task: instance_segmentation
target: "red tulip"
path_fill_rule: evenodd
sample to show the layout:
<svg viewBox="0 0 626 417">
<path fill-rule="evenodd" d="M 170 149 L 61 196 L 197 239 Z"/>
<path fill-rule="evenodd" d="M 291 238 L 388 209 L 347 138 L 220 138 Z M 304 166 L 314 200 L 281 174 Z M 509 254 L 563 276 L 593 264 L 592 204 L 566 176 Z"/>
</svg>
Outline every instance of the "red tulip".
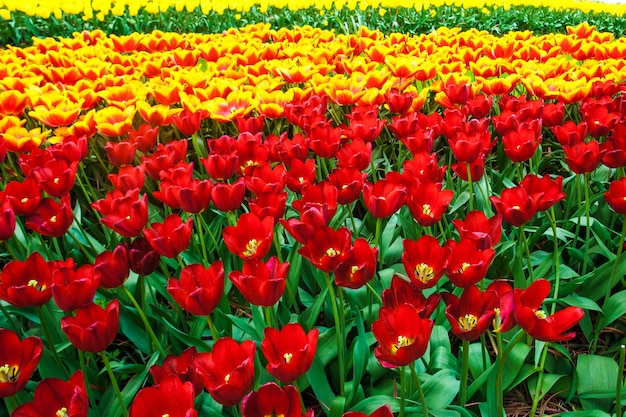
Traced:
<svg viewBox="0 0 626 417">
<path fill-rule="evenodd" d="M 246 117 L 238 117 L 236 120 L 237 128 L 241 133 L 246 132 L 253 134 L 259 133 L 263 131 L 265 118 L 262 114 L 261 116 L 255 117 L 250 116 Z"/>
<path fill-rule="evenodd" d="M 365 170 L 370 164 L 372 149 L 372 144 L 369 142 L 365 142 L 361 137 L 353 139 L 351 143 L 344 145 L 337 153 L 337 165 L 339 169 L 355 168 L 361 171 Z"/>
<path fill-rule="evenodd" d="M 416 241 L 405 239 L 403 241 L 404 250 L 402 256 L 402 261 L 408 276 L 411 281 L 417 288 L 422 289 L 433 287 L 444 273 L 447 266 L 450 253 L 449 247 L 442 247 L 434 236 L 428 235 L 423 235 Z"/>
<path fill-rule="evenodd" d="M 407 196 L 407 192 L 401 174 L 391 170 L 384 179 L 379 180 L 374 184 L 365 181 L 363 188 L 363 200 L 369 212 L 376 218 L 385 218 L 390 216 L 400 209 L 401 206 L 405 204 Z"/>
<path fill-rule="evenodd" d="M 154 272 L 158 266 L 160 261 L 160 254 L 155 251 L 152 246 L 146 238 L 135 238 L 129 245 L 127 241 L 128 264 L 131 270 L 137 274 L 143 276 L 147 276 Z"/>
<path fill-rule="evenodd" d="M 230 211 L 234 211 L 240 208 L 244 200 L 246 188 L 243 179 L 241 178 L 231 184 L 221 183 L 215 183 L 211 190 L 211 200 L 217 209 L 225 212 Z"/>
<path fill-rule="evenodd" d="M 366 239 L 358 237 L 355 241 L 347 259 L 339 264 L 335 272 L 335 283 L 337 286 L 354 289 L 357 289 L 363 286 L 373 278 L 376 272 L 378 253 L 378 248 L 370 246 Z"/>
<path fill-rule="evenodd" d="M 300 324 L 296 323 L 289 323 L 283 327 L 280 331 L 270 327 L 266 327 L 264 331 L 264 339 L 260 346 L 264 355 L 268 362 L 266 368 L 270 374 L 285 384 L 296 380 L 307 372 L 311 366 L 316 352 L 319 330 L 315 328 L 306 333 Z"/>
<path fill-rule="evenodd" d="M 447 267 L 446 274 L 451 282 L 457 287 L 464 288 L 475 284 L 484 278 L 491 263 L 495 256 L 495 250 L 491 248 L 483 249 L 479 249 L 476 243 L 470 239 L 463 239 L 459 242 L 453 241 L 448 241 L 445 246 L 450 248 L 449 261 Z"/>
<path fill-rule="evenodd" d="M 606 140 L 600 144 L 600 149 L 604 152 L 602 160 L 603 164 L 611 168 L 617 168 L 626 166 L 626 121 L 621 121 L 620 123 L 616 124 L 613 130 Z"/>
<path fill-rule="evenodd" d="M 599 142 L 597 140 L 593 140 L 586 143 L 584 142 L 578 142 L 570 146 L 566 145 L 562 147 L 565 153 L 565 161 L 572 172 L 579 174 L 588 173 L 594 171 L 604 156 L 605 150 L 600 148 Z"/>
<path fill-rule="evenodd" d="M 156 150 L 150 156 L 142 156 L 141 162 L 150 178 L 156 181 L 159 180 L 161 171 L 166 170 L 184 160 L 186 156 L 188 143 L 187 140 L 176 140 L 168 142 L 165 146 L 158 143 Z"/>
<path fill-rule="evenodd" d="M 144 123 L 139 126 L 138 130 L 132 130 L 128 133 L 130 138 L 133 143 L 137 145 L 137 149 L 141 152 L 146 153 L 150 152 L 156 145 L 158 140 L 159 132 L 159 126 L 153 126 L 149 124 Z"/>
<path fill-rule="evenodd" d="M 112 251 L 107 251 L 103 252 L 96 257 L 93 270 L 94 278 L 99 280 L 101 288 L 109 289 L 119 287 L 126 281 L 130 273 L 128 253 L 126 245 L 120 244 Z"/>
<path fill-rule="evenodd" d="M 83 372 L 79 370 L 74 373 L 68 381 L 56 378 L 47 378 L 41 381 L 35 389 L 33 401 L 22 404 L 11 413 L 11 417 L 36 417 L 41 416 L 88 417 L 89 405 Z"/>
<path fill-rule="evenodd" d="M 324 158 L 330 158 L 335 157 L 340 146 L 343 134 L 341 127 L 334 127 L 329 121 L 325 120 L 309 126 L 306 132 L 309 139 L 309 148 L 317 155 Z"/>
<path fill-rule="evenodd" d="M 229 272 L 229 278 L 250 304 L 258 306 L 272 306 L 278 301 L 285 291 L 286 285 L 286 279 L 289 268 L 289 263 L 279 263 L 278 259 L 275 255 L 266 262 L 256 259 L 245 260 L 242 272 L 236 271 Z"/>
<path fill-rule="evenodd" d="M 521 162 L 529 160 L 534 154 L 538 148 L 541 141 L 541 137 L 540 133 L 541 127 L 541 122 L 538 118 L 531 121 L 521 123 L 516 130 L 512 130 L 502 137 L 502 141 L 504 146 L 504 152 L 509 159 L 514 162 Z"/>
<path fill-rule="evenodd" d="M 421 318 L 429 318 L 438 306 L 441 298 L 439 294 L 433 293 L 427 299 L 423 294 L 421 290 L 410 281 L 405 280 L 398 275 L 394 275 L 391 281 L 390 288 L 384 290 L 382 294 L 383 306 L 395 310 L 402 304 L 408 304 L 414 307 Z"/>
<path fill-rule="evenodd" d="M 194 360 L 196 367 L 202 376 L 204 385 L 213 399 L 222 405 L 232 407 L 239 403 L 252 388 L 254 383 L 254 358 L 256 350 L 255 342 L 248 340 L 240 344 L 232 338 L 222 337 L 215 342 L 211 353 L 198 353 Z"/>
<path fill-rule="evenodd" d="M 393 414 L 389 405 L 385 404 L 374 411 L 369 415 L 361 412 L 352 411 L 343 413 L 342 417 L 393 417 Z"/>
<path fill-rule="evenodd" d="M 5 265 L 0 276 L 0 298 L 12 305 L 21 308 L 32 306 L 40 306 L 46 304 L 50 299 L 52 295 L 51 290 L 52 278 L 50 268 L 48 264 L 38 252 L 34 252 L 24 261 L 14 260 Z"/>
<path fill-rule="evenodd" d="M 340 204 L 349 204 L 357 200 L 361 193 L 365 179 L 367 178 L 367 173 L 362 172 L 355 168 L 345 168 L 341 169 L 336 169 L 331 172 L 328 177 L 329 182 L 337 189 L 337 202 Z"/>
<path fill-rule="evenodd" d="M 351 241 L 351 234 L 349 228 L 343 227 L 336 231 L 328 226 L 324 226 L 316 230 L 298 252 L 302 256 L 307 259 L 317 268 L 329 273 L 335 271 L 340 263 L 344 262 L 348 258 L 352 246 Z"/>
<path fill-rule="evenodd" d="M 191 313 L 196 315 L 205 316 L 211 314 L 219 303 L 223 295 L 224 289 L 224 270 L 222 261 L 218 260 L 208 268 L 198 264 L 193 264 L 185 266 L 180 273 L 180 280 L 170 278 L 168 282 L 167 291 L 182 308 Z"/>
<path fill-rule="evenodd" d="M 473 240 L 477 243 L 477 247 L 482 250 L 489 248 L 493 248 L 500 240 L 502 232 L 502 216 L 497 214 L 489 218 L 487 218 L 483 211 L 475 210 L 468 213 L 464 221 L 457 219 L 451 221 L 457 230 L 462 240 L 467 239 Z"/>
<path fill-rule="evenodd" d="M 379 319 L 372 324 L 372 331 L 378 343 L 374 353 L 381 365 L 387 368 L 393 368 L 410 364 L 420 357 L 425 353 L 432 330 L 434 322 L 427 318 L 421 318 L 417 310 L 409 304 L 401 304 L 395 309 L 384 307 L 379 310 Z"/>
<path fill-rule="evenodd" d="M 185 109 L 185 110 L 177 115 L 173 115 L 172 118 L 173 123 L 180 132 L 187 136 L 191 136 L 200 130 L 201 125 L 201 121 L 202 111 L 198 110 L 193 113 Z"/>
<path fill-rule="evenodd" d="M 300 401 L 300 396 L 295 386 L 287 385 L 282 388 L 272 382 L 270 382 L 263 385 L 256 391 L 250 393 L 243 399 L 241 407 L 242 417 L 264 417 L 271 416 L 294 417 L 314 417 L 314 411 L 310 410 L 303 413 Z"/>
<path fill-rule="evenodd" d="M 441 190 L 441 186 L 433 182 L 412 181 L 407 188 L 408 199 L 407 205 L 412 216 L 420 225 L 426 227 L 434 225 L 441 220 L 447 209 L 454 195 L 453 190 Z"/>
<path fill-rule="evenodd" d="M 308 138 L 301 133 L 297 133 L 291 138 L 289 138 L 287 132 L 281 134 L 276 146 L 277 146 L 277 153 L 280 160 L 290 170 L 295 167 L 293 165 L 297 160 L 302 163 L 314 160 L 308 158 L 309 144 Z"/>
<path fill-rule="evenodd" d="M 137 149 L 137 143 L 126 140 L 122 140 L 124 141 L 118 142 L 107 141 L 105 145 L 105 150 L 108 159 L 111 164 L 116 167 L 131 165 L 134 159 Z"/>
<path fill-rule="evenodd" d="M 575 143 L 584 142 L 587 135 L 587 123 L 583 122 L 577 125 L 574 121 L 569 120 L 560 125 L 558 125 L 551 128 L 559 143 L 563 146 L 571 146 L 575 144 Z"/>
<path fill-rule="evenodd" d="M 249 175 L 244 176 L 244 182 L 248 190 L 257 195 L 265 193 L 273 193 L 277 194 L 284 191 L 286 174 L 285 168 L 281 165 L 272 168 L 268 161 L 260 166 L 253 167 Z"/>
<path fill-rule="evenodd" d="M 46 161 L 43 165 L 34 167 L 30 172 L 30 176 L 36 180 L 43 190 L 51 196 L 59 198 L 70 192 L 74 185 L 76 177 L 76 173 L 78 166 L 77 160 L 69 163 L 63 159 Z"/>
<path fill-rule="evenodd" d="M 52 237 L 60 237 L 64 235 L 71 225 L 74 219 L 71 203 L 70 195 L 66 194 L 60 198 L 60 202 L 50 198 L 43 198 L 35 210 L 35 213 L 27 217 L 26 222 L 26 227 L 42 235 Z"/>
<path fill-rule="evenodd" d="M 65 312 L 71 312 L 83 306 L 92 302 L 99 285 L 100 275 L 93 275 L 93 266 L 89 264 L 77 267 L 71 258 L 64 262 L 60 261 L 52 263 L 52 296 L 59 308 Z"/>
<path fill-rule="evenodd" d="M 490 291 L 481 292 L 475 285 L 470 285 L 464 289 L 460 299 L 449 293 L 443 293 L 442 297 L 447 305 L 446 310 L 446 316 L 452 327 L 451 331 L 458 337 L 463 340 L 471 341 L 476 339 L 487 330 L 492 323 L 495 316 L 495 311 L 494 309 L 497 305 L 496 294 Z"/>
<path fill-rule="evenodd" d="M 16 225 L 16 217 L 10 202 L 5 198 L 4 193 L 0 193 L 0 198 L 3 200 L 0 204 L 0 241 L 5 241 L 9 239 L 14 233 Z"/>
<path fill-rule="evenodd" d="M 4 398 L 13 396 L 25 386 L 33 374 L 39 363 L 43 351 L 42 340 L 36 337 L 28 337 L 22 340 L 13 331 L 6 329 L 0 329 L 0 362 L 4 365 L 0 367 L 0 397 Z"/>
<path fill-rule="evenodd" d="M 200 374 L 198 372 L 194 363 L 194 359 L 197 354 L 196 348 L 192 346 L 184 350 L 179 356 L 169 355 L 164 359 L 162 365 L 154 365 L 150 367 L 149 371 L 154 381 L 155 387 L 171 375 L 175 375 L 184 383 L 189 381 L 193 384 L 194 394 L 197 398 L 204 388 Z"/>
<path fill-rule="evenodd" d="M 546 342 L 559 342 L 574 339 L 576 332 L 566 332 L 584 317 L 584 312 L 581 308 L 572 306 L 567 307 L 549 316 L 541 309 L 541 305 L 550 292 L 550 282 L 544 279 L 539 279 L 534 282 L 525 290 L 515 289 L 515 309 L 514 311 L 516 323 L 532 337 L 538 340 Z"/>
<path fill-rule="evenodd" d="M 163 223 L 152 223 L 150 229 L 144 229 L 144 237 L 149 241 L 154 250 L 162 256 L 170 258 L 174 258 L 187 248 L 190 242 L 192 230 L 192 219 L 190 216 L 184 224 L 181 218 L 175 214 L 171 214 L 164 219 Z"/>
<path fill-rule="evenodd" d="M 504 221 L 514 226 L 520 226 L 528 222 L 535 216 L 537 210 L 538 198 L 533 199 L 521 185 L 516 187 L 504 189 L 499 197 L 493 196 L 489 198 L 496 210 L 502 217 Z"/>
<path fill-rule="evenodd" d="M 604 197 L 611 208 L 616 212 L 620 214 L 626 214 L 626 176 L 621 178 L 610 183 L 608 191 L 604 193 Z"/>
<path fill-rule="evenodd" d="M 244 259 L 262 259 L 269 251 L 272 245 L 274 221 L 272 217 L 266 217 L 262 220 L 252 213 L 245 213 L 239 217 L 238 221 L 236 226 L 228 226 L 224 228 L 222 233 L 225 244 L 232 253 Z"/>
<path fill-rule="evenodd" d="M 94 303 L 79 308 L 75 317 L 67 316 L 61 318 L 61 327 L 68 339 L 76 348 L 86 352 L 96 353 L 105 350 L 113 341 L 117 334 L 119 323 L 119 300 L 113 300 L 105 309 Z"/>
<path fill-rule="evenodd" d="M 254 198 L 248 199 L 250 211 L 260 218 L 270 217 L 274 219 L 274 223 L 278 223 L 285 213 L 288 194 L 287 192 L 281 192 L 277 194 L 272 192 L 268 192 L 259 194 Z"/>
<path fill-rule="evenodd" d="M 296 193 L 301 193 L 304 187 L 315 184 L 316 178 L 316 165 L 314 159 L 309 159 L 303 162 L 295 158 L 291 163 L 291 165 L 285 176 L 285 184 L 290 190 Z"/>
<path fill-rule="evenodd" d="M 114 188 L 122 193 L 135 189 L 142 189 L 145 181 L 145 168 L 141 165 L 137 166 L 125 166 L 119 169 L 118 174 L 110 174 L 107 176 Z"/>
<path fill-rule="evenodd" d="M 525 176 L 523 180 L 519 184 L 535 202 L 537 211 L 545 211 L 561 200 L 565 199 L 566 195 L 562 190 L 563 177 L 559 176 L 554 179 L 552 179 L 548 176 L 539 177 L 533 174 L 530 174 Z"/>
<path fill-rule="evenodd" d="M 30 177 L 26 177 L 23 182 L 12 181 L 7 184 L 4 190 L 4 195 L 10 203 L 15 215 L 22 215 L 29 216 L 34 214 L 41 200 L 41 195 L 42 191 L 40 186 L 37 181 Z"/>
<path fill-rule="evenodd" d="M 139 199 L 139 189 L 130 190 L 123 194 L 115 190 L 106 194 L 105 198 L 92 203 L 92 207 L 102 215 L 101 222 L 106 226 L 125 237 L 134 237 L 140 234 L 146 225 L 148 220 L 148 214 L 147 195 L 145 194 Z"/>
<path fill-rule="evenodd" d="M 149 417 L 158 416 L 181 417 L 197 417 L 198 413 L 194 408 L 194 388 L 191 382 L 182 382 L 176 375 L 168 375 L 161 381 L 157 387 L 147 387 L 140 390 L 136 395 L 130 408 L 129 417 Z"/>
</svg>

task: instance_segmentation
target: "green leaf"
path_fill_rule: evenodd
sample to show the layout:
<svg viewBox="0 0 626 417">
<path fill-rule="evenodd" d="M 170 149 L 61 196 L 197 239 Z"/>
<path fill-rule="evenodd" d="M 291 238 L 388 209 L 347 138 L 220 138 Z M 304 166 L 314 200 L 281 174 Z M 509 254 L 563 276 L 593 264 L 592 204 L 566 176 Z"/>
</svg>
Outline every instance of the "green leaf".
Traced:
<svg viewBox="0 0 626 417">
<path fill-rule="evenodd" d="M 572 411 L 561 413 L 554 415 L 554 417 L 612 417 L 608 413 L 598 410 L 591 410 L 587 411 Z"/>
<path fill-rule="evenodd" d="M 324 367 L 317 354 L 316 356 L 315 354 L 311 367 L 306 375 L 312 389 L 323 411 L 327 416 L 329 414 L 335 395 L 330 387 Z"/>
<path fill-rule="evenodd" d="M 458 393 L 460 385 L 460 381 L 456 379 L 456 372 L 446 369 L 437 372 L 435 375 L 429 376 L 428 380 L 422 385 L 426 402 L 431 409 L 441 409 L 450 405 Z"/>
<path fill-rule="evenodd" d="M 384 405 L 389 405 L 394 413 L 400 410 L 400 402 L 398 399 L 388 395 L 373 395 L 360 402 L 350 409 L 351 411 L 355 411 L 367 414 L 370 414 L 380 407 Z"/>
<path fill-rule="evenodd" d="M 598 319 L 597 331 L 600 331 L 617 319 L 625 315 L 626 315 L 626 290 L 623 290 L 609 297 L 606 303 L 602 309 L 604 316 Z"/>
<path fill-rule="evenodd" d="M 346 402 L 346 398 L 342 396 L 338 396 L 333 399 L 330 410 L 329 415 L 329 417 L 341 417 L 343 414 L 345 407 Z"/>
<path fill-rule="evenodd" d="M 369 357 L 370 350 L 365 331 L 364 322 L 359 307 L 351 304 L 352 309 L 356 315 L 355 323 L 357 331 L 357 335 L 352 352 L 353 370 L 353 384 L 357 385 L 361 384 L 361 380 L 365 374 Z M 352 397 L 356 391 L 356 387 L 351 392 L 348 398 L 348 404 L 352 403 Z"/>
<path fill-rule="evenodd" d="M 580 296 L 576 293 L 572 293 L 565 297 L 560 298 L 559 300 L 571 306 L 576 306 L 587 310 L 602 311 L 598 304 L 592 300 L 588 298 Z"/>
<path fill-rule="evenodd" d="M 607 389 L 615 391 L 619 369 L 617 364 L 612 358 L 596 355 L 592 355 L 582 354 L 578 356 L 576 368 L 576 372 L 578 376 L 577 394 L 582 395 L 590 392 Z M 613 403 L 613 399 L 594 398 L 580 398 L 580 402 L 585 410 L 590 410 L 597 409 L 605 411 L 609 411 Z"/>
</svg>

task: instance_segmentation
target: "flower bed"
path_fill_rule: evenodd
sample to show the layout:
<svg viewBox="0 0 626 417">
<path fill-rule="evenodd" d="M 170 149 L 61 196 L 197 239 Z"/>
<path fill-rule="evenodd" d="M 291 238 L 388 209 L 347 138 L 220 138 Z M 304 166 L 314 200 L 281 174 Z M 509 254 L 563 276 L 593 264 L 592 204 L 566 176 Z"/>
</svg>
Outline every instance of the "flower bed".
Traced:
<svg viewBox="0 0 626 417">
<path fill-rule="evenodd" d="M 57 415 L 131 416 L 226 415 L 374 415 L 498 416 L 506 410 L 561 415 L 621 415 L 626 299 L 622 250 L 626 232 L 624 167 L 624 41 L 586 24 L 568 28 L 568 34 L 535 35 L 527 31 L 495 36 L 483 31 L 442 28 L 422 36 L 363 29 L 347 35 L 308 26 L 273 30 L 265 23 L 212 34 L 157 32 L 117 36 L 94 30 L 59 39 L 34 39 L 32 46 L 0 50 L 0 138 L 2 186 L 0 233 L 4 248 L 0 288 L 5 366 L 0 367 L 0 391 L 12 416 L 32 415 L 53 407 Z"/>
</svg>

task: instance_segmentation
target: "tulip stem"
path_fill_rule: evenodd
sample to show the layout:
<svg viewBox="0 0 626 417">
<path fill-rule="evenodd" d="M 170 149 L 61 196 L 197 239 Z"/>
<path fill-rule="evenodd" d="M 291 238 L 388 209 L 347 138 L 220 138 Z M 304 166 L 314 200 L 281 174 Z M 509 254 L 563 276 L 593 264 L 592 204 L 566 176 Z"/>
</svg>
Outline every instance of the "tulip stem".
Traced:
<svg viewBox="0 0 626 417">
<path fill-rule="evenodd" d="M 497 365 L 495 385 L 496 407 L 497 413 L 496 417 L 502 417 L 503 403 L 502 378 L 503 366 L 505 357 L 502 348 L 502 336 L 500 332 L 496 332 L 497 359 Z M 499 313 L 496 317 L 496 319 L 498 322 L 498 328 L 500 325 Z"/>
<path fill-rule="evenodd" d="M 531 410 L 529 415 L 534 417 L 539 401 L 543 397 L 542 388 L 544 372 L 544 367 L 548 351 L 549 343 L 550 342 L 546 342 L 543 348 L 539 364 L 539 372 L 537 382 L 533 396 L 533 401 Z"/>
<path fill-rule="evenodd" d="M 345 373 L 343 359 L 343 342 L 341 325 L 335 292 L 332 283 L 331 279 L 328 273 L 324 271 L 324 275 L 328 289 L 334 318 L 337 347 L 337 356 L 339 371 L 340 395 L 345 396 L 345 381 L 344 383 Z"/>
<path fill-rule="evenodd" d="M 130 300 L 133 305 L 136 309 L 143 323 L 147 333 L 153 344 L 158 350 L 162 357 L 166 357 L 166 354 L 148 321 L 146 316 L 143 310 L 126 286 L 122 285 L 120 288 L 124 291 L 126 295 Z"/>
<path fill-rule="evenodd" d="M 60 369 L 63 369 L 65 373 L 68 373 L 62 361 L 59 356 L 54 342 L 52 338 L 44 317 L 44 306 L 37 306 L 36 308 L 40 321 L 41 327 L 47 342 L 49 349 L 51 352 Z M 49 317 L 52 323 L 54 322 L 53 318 Z"/>
<path fill-rule="evenodd" d="M 428 409 L 425 398 L 424 392 L 420 381 L 416 371 L 414 363 L 413 362 L 409 364 L 413 380 L 417 388 L 418 393 L 422 407 L 424 417 L 428 417 Z M 422 359 L 423 361 L 423 356 Z"/>
<path fill-rule="evenodd" d="M 466 403 L 467 390 L 467 386 L 469 370 L 469 340 L 462 340 L 462 368 L 460 384 L 459 399 L 459 406 L 465 407 Z"/>
<path fill-rule="evenodd" d="M 400 408 L 399 417 L 404 417 L 405 415 L 405 401 L 406 403 L 405 394 L 405 366 L 401 366 L 399 367 L 400 375 Z"/>
<path fill-rule="evenodd" d="M 469 162 L 466 162 L 466 168 L 468 181 L 469 199 L 469 211 L 473 211 L 474 207 L 473 200 L 474 191 L 473 193 L 473 183 L 471 173 L 471 166 Z"/>
<path fill-rule="evenodd" d="M 530 249 L 526 236 L 524 228 L 524 223 L 519 228 L 520 235 L 523 246 L 524 246 L 525 254 L 527 260 L 528 274 L 529 280 L 531 283 L 534 282 L 534 276 L 532 264 L 531 260 Z"/>
<path fill-rule="evenodd" d="M 380 305 L 381 306 L 383 305 L 383 301 L 381 297 L 381 295 L 379 295 L 369 282 L 365 284 L 366 285 L 371 294 L 374 296 Z"/>
<path fill-rule="evenodd" d="M 106 355 L 105 351 L 100 351 L 100 355 L 106 368 L 110 379 L 115 392 L 115 394 L 119 403 L 124 417 L 128 417 L 128 411 L 125 404 L 118 384 L 108 359 Z"/>
<path fill-rule="evenodd" d="M 207 322 L 212 335 L 213 341 L 214 344 L 219 338 L 219 334 L 210 315 L 208 315 L 207 314 L 206 319 Z"/>
<path fill-rule="evenodd" d="M 622 406 L 621 402 L 622 394 L 622 377 L 623 377 L 622 373 L 618 372 L 617 382 L 616 387 L 616 417 L 623 417 L 622 410 Z M 619 365 L 619 369 L 623 370 L 624 368 L 626 356 L 626 345 L 622 344 L 620 347 Z"/>
<path fill-rule="evenodd" d="M 555 277 L 554 296 L 553 294 L 554 301 L 551 307 L 551 314 L 555 313 L 557 301 L 558 300 L 560 283 L 560 269 L 559 258 L 558 243 L 557 232 L 556 217 L 553 205 L 552 207 L 551 205 L 548 217 L 552 227 L 554 246 L 553 252 L 554 254 Z"/>
<path fill-rule="evenodd" d="M 271 328 L 274 326 L 272 315 L 272 307 L 266 306 L 263 307 L 263 308 L 265 315 L 266 325 Z"/>
<path fill-rule="evenodd" d="M 205 223 L 202 218 L 202 215 L 203 214 L 199 213 L 195 216 L 199 219 L 198 224 L 198 235 L 200 242 L 201 249 L 202 253 L 203 263 L 206 266 L 208 266 L 210 262 L 209 263 L 208 255 L 206 247 L 204 233 L 204 229 Z"/>
<path fill-rule="evenodd" d="M 91 387 L 89 383 L 88 378 L 87 368 L 84 356 L 84 352 L 77 348 L 79 358 L 80 368 L 83 374 L 83 377 L 85 381 L 85 386 L 87 394 L 91 408 L 95 412 L 97 416 L 100 416 L 100 411 L 95 402 L 95 398 L 93 397 Z"/>
<path fill-rule="evenodd" d="M 589 191 L 589 174 L 585 173 L 583 177 L 584 179 L 584 185 L 583 183 L 585 198 L 585 213 L 586 217 L 585 238 L 585 247 L 583 259 L 582 271 L 581 275 L 585 275 L 587 270 L 588 256 L 591 227 L 590 216 L 590 205 L 589 198 L 590 200 Z"/>
<path fill-rule="evenodd" d="M 9 323 L 10 326 L 15 333 L 19 335 L 21 333 L 20 328 L 16 324 L 15 320 L 13 318 L 8 312 L 2 303 L 0 301 L 0 310 L 7 319 Z"/>
<path fill-rule="evenodd" d="M 375 244 L 377 245 L 378 251 L 378 262 L 381 268 L 382 266 L 382 253 L 381 240 L 382 218 L 377 218 L 376 220 L 375 237 Z"/>
</svg>

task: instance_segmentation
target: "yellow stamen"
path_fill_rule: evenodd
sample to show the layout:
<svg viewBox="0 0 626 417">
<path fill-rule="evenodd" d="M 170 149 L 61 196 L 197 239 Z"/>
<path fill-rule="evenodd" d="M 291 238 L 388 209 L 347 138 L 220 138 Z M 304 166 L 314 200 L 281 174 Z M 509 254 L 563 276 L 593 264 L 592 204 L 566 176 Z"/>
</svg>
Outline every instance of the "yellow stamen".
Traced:
<svg viewBox="0 0 626 417">
<path fill-rule="evenodd" d="M 340 253 L 339 251 L 331 247 L 332 248 L 328 248 L 325 253 L 326 253 L 326 256 L 333 257 L 339 255 Z"/>
<path fill-rule="evenodd" d="M 224 381 L 227 385 L 228 384 L 231 376 L 231 374 L 226 374 L 224 378 Z"/>
<path fill-rule="evenodd" d="M 286 353 L 283 355 L 285 363 L 290 363 L 291 360 L 293 356 L 294 355 L 290 353 Z"/>
<path fill-rule="evenodd" d="M 536 316 L 541 319 L 545 319 L 547 318 L 547 314 L 542 310 L 537 310 L 535 313 Z"/>
<path fill-rule="evenodd" d="M 415 274 L 417 279 L 423 283 L 426 283 L 433 279 L 435 275 L 432 267 L 425 263 L 421 263 L 415 267 Z"/>
<path fill-rule="evenodd" d="M 251 239 L 246 245 L 246 249 L 243 253 L 245 257 L 250 257 L 256 254 L 259 244 L 259 242 L 255 239 Z"/>
<path fill-rule="evenodd" d="M 392 349 L 392 353 L 396 353 L 398 349 L 412 345 L 415 341 L 415 339 L 404 336 L 400 335 L 402 336 L 398 336 L 397 341 L 397 343 L 393 344 Z"/>
<path fill-rule="evenodd" d="M 468 331 L 474 329 L 476 326 L 478 321 L 477 317 L 472 314 L 464 314 L 466 315 L 461 317 L 457 320 L 462 330 L 464 330 Z"/>
<path fill-rule="evenodd" d="M 6 364 L 0 367 L 0 383 L 7 383 L 14 382 L 18 379 L 19 373 L 19 368 L 16 366 L 10 366 Z"/>
<path fill-rule="evenodd" d="M 66 407 L 62 407 L 61 409 L 57 410 L 55 414 L 56 416 L 57 417 L 68 417 L 68 411 Z"/>
<path fill-rule="evenodd" d="M 461 274 L 465 272 L 471 265 L 469 263 L 465 262 L 461 265 L 462 266 L 455 271 L 455 272 L 459 274 Z"/>
<path fill-rule="evenodd" d="M 57 216 L 53 216 L 50 218 L 50 222 L 52 223 L 56 223 L 57 221 Z"/>
<path fill-rule="evenodd" d="M 428 204 L 424 204 L 422 207 L 423 214 L 432 217 L 432 213 L 431 206 Z"/>
<path fill-rule="evenodd" d="M 30 200 L 26 197 L 25 197 L 20 200 L 22 204 L 24 204 Z"/>
</svg>

